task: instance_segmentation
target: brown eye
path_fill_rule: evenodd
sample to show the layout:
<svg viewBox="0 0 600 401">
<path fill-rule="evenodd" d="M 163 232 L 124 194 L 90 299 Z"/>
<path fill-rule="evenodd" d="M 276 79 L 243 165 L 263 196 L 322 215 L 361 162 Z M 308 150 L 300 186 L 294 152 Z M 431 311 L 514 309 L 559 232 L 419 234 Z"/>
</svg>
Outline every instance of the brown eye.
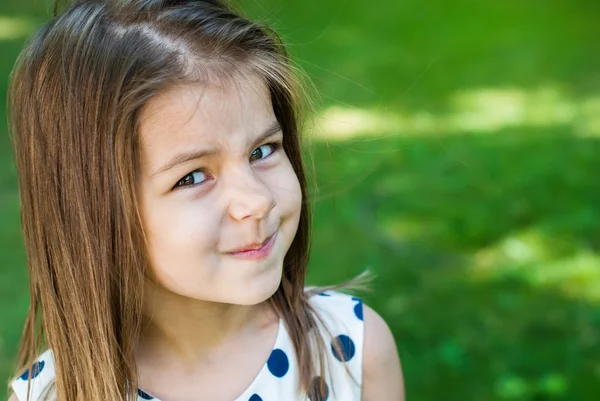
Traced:
<svg viewBox="0 0 600 401">
<path fill-rule="evenodd" d="M 280 148 L 281 144 L 273 142 L 274 143 L 269 143 L 261 146 L 256 149 L 252 154 L 251 157 L 251 161 L 258 159 L 258 160 L 266 158 L 270 156 L 274 153 Z M 266 151 L 261 150 L 261 149 L 266 147 L 271 149 Z M 252 158 L 256 156 L 256 158 L 254 159 Z M 266 152 L 266 157 L 265 155 Z"/>
<path fill-rule="evenodd" d="M 176 189 L 178 187 L 187 187 L 199 185 L 201 183 L 205 181 L 205 180 L 206 179 L 202 180 L 203 175 L 204 177 L 208 176 L 202 171 L 200 170 L 196 170 L 184 176 L 181 180 L 177 181 L 179 182 L 175 185 Z"/>
</svg>

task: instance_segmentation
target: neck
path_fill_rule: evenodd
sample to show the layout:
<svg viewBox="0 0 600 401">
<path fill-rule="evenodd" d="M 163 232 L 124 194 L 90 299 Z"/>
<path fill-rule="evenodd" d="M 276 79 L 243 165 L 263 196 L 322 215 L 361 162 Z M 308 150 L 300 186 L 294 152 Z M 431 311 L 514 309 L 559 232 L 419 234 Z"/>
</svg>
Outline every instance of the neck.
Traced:
<svg viewBox="0 0 600 401">
<path fill-rule="evenodd" d="M 146 285 L 142 329 L 137 354 L 154 359 L 166 360 L 185 365 L 193 365 L 207 358 L 227 344 L 237 339 L 262 330 L 268 325 L 279 319 L 266 301 L 256 305 L 238 305 L 203 301 L 178 295 L 154 285 Z"/>
</svg>

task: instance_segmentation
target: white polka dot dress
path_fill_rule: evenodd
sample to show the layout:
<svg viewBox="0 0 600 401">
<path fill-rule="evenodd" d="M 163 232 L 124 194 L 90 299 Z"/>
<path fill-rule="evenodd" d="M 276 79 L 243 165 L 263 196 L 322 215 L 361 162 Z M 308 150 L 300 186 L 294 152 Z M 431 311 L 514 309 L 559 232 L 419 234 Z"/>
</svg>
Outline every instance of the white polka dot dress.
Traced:
<svg viewBox="0 0 600 401">
<path fill-rule="evenodd" d="M 253 381 L 240 396 L 233 401 L 360 401 L 361 395 L 363 337 L 363 304 L 361 299 L 337 292 L 331 291 L 310 297 L 310 303 L 320 314 L 328 330 L 324 330 L 320 322 L 321 334 L 327 349 L 325 372 L 319 372 L 312 378 L 308 397 L 298 394 L 297 384 L 299 377 L 295 353 L 290 336 L 282 320 L 280 320 L 279 329 L 274 346 L 267 361 Z M 28 371 L 12 382 L 12 388 L 20 401 L 26 401 L 28 379 L 32 381 L 31 401 L 41 401 L 45 392 L 54 379 L 54 362 L 51 350 L 47 350 L 37 360 L 31 372 Z M 151 400 L 162 401 L 139 388 L 137 401 Z M 319 398 L 318 388 L 324 389 Z"/>
</svg>

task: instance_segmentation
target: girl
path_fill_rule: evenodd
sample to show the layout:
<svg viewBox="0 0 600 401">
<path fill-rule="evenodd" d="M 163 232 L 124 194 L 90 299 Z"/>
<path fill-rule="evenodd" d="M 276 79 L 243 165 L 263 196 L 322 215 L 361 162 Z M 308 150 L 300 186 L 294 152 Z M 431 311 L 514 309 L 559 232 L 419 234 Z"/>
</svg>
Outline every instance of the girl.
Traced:
<svg viewBox="0 0 600 401">
<path fill-rule="evenodd" d="M 360 300 L 336 291 L 337 287 L 310 290 L 303 287 L 309 252 L 310 214 L 306 178 L 300 151 L 299 105 L 302 98 L 290 60 L 277 34 L 240 16 L 218 0 L 78 0 L 54 18 L 34 35 L 17 62 L 9 88 L 11 123 L 22 207 L 22 222 L 31 280 L 31 301 L 19 354 L 20 371 L 11 383 L 13 400 L 242 400 L 404 400 L 402 375 L 394 341 L 386 323 Z"/>
</svg>

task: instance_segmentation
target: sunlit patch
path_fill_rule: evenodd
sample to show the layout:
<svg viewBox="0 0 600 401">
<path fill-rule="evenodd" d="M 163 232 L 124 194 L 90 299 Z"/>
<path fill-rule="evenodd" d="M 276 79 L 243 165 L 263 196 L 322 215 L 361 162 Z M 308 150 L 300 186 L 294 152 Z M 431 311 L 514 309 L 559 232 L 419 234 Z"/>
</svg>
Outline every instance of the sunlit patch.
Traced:
<svg viewBox="0 0 600 401">
<path fill-rule="evenodd" d="M 571 243 L 557 239 L 552 235 L 545 235 L 539 231 L 532 230 L 520 234 L 507 237 L 493 246 L 479 251 L 474 256 L 470 273 L 475 280 L 494 281 L 511 277 L 534 287 L 555 289 L 570 297 L 600 302 L 600 255 L 592 250 L 577 247 Z"/>
<path fill-rule="evenodd" d="M 556 244 L 553 244 L 536 230 L 528 230 L 507 237 L 498 242 L 491 247 L 482 249 L 475 253 L 474 260 L 476 267 L 483 269 L 492 269 L 500 265 L 510 265 L 517 266 L 529 263 L 533 263 L 541 261 L 552 260 L 556 257 L 561 256 L 556 254 L 557 252 Z"/>
<path fill-rule="evenodd" d="M 596 96 L 594 97 L 590 97 L 582 101 L 578 118 L 575 123 L 575 133 L 581 136 L 600 136 L 600 96 Z"/>
<path fill-rule="evenodd" d="M 494 131 L 505 127 L 562 125 L 572 123 L 577 114 L 579 107 L 556 87 L 547 86 L 528 91 L 517 88 L 484 88 L 462 91 L 454 94 L 450 99 L 450 104 L 453 111 L 447 118 L 447 126 L 458 130 L 479 131 Z"/>
<path fill-rule="evenodd" d="M 314 134 L 315 138 L 341 140 L 361 136 L 431 134 L 443 134 L 467 132 L 492 133 L 504 128 L 515 127 L 532 127 L 571 126 L 574 134 L 579 136 L 600 135 L 600 96 L 581 99 L 574 99 L 557 86 L 547 85 L 529 90 L 512 87 L 498 88 L 478 88 L 459 91 L 448 96 L 448 110 L 437 115 L 425 110 L 412 111 L 404 109 L 377 108 L 363 109 L 336 105 L 326 109 L 319 115 L 317 129 Z"/>
<path fill-rule="evenodd" d="M 0 16 L 0 40 L 12 40 L 22 38 L 27 36 L 31 34 L 35 28 L 35 24 L 32 20 L 20 17 L 16 17 Z"/>
<path fill-rule="evenodd" d="M 336 138 L 343 139 L 364 133 L 387 132 L 401 130 L 402 126 L 402 118 L 398 114 L 355 108 L 334 106 L 325 110 L 321 115 L 318 122 L 321 133 L 317 136 L 326 136 L 329 138 Z"/>
</svg>

